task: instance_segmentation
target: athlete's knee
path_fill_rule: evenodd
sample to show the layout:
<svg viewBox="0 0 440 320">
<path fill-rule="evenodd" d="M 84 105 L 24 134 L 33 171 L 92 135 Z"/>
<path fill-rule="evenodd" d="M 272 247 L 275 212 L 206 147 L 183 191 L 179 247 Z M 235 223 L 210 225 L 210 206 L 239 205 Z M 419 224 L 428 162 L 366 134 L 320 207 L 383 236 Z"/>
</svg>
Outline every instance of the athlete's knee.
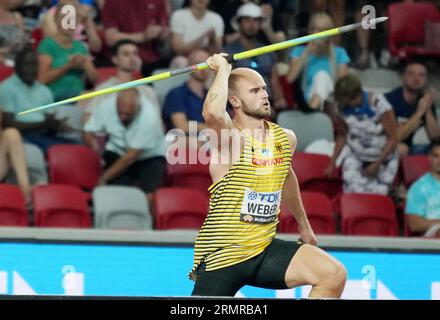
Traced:
<svg viewBox="0 0 440 320">
<path fill-rule="evenodd" d="M 345 268 L 341 263 L 337 261 L 333 261 L 329 266 L 328 268 L 328 272 L 322 284 L 323 285 L 328 288 L 328 289 L 337 291 L 342 292 L 343 288 L 344 288 L 347 277 L 347 272 Z"/>
</svg>

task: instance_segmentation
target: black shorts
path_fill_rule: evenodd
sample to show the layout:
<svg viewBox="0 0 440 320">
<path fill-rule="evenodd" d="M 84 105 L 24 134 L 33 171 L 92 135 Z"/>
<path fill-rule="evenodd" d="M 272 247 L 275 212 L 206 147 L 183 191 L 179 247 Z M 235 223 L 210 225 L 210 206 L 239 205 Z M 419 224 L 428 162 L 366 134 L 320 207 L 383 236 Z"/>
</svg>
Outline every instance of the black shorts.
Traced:
<svg viewBox="0 0 440 320">
<path fill-rule="evenodd" d="M 205 263 L 202 263 L 197 270 L 197 279 L 191 296 L 234 296 L 243 286 L 247 285 L 269 289 L 287 289 L 285 281 L 285 274 L 292 258 L 295 254 L 301 244 L 293 241 L 286 241 L 278 239 L 274 239 L 270 245 L 260 254 L 250 259 L 232 266 L 208 272 L 207 273 Z"/>
<path fill-rule="evenodd" d="M 138 186 L 146 193 L 150 193 L 163 186 L 165 181 L 166 167 L 166 159 L 159 155 L 158 157 L 154 157 L 136 161 L 120 175 L 109 182 L 109 184 L 118 185 Z M 103 155 L 103 158 L 105 162 L 105 168 L 109 168 L 111 166 L 121 157 L 119 154 L 106 150 Z"/>
</svg>

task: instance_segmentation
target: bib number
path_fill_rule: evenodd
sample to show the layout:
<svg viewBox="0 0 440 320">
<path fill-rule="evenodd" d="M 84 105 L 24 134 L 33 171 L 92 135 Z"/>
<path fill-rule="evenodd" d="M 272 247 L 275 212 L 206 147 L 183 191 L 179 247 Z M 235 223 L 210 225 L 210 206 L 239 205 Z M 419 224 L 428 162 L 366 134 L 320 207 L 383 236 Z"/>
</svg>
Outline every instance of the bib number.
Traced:
<svg viewBox="0 0 440 320">
<path fill-rule="evenodd" d="M 248 223 L 263 224 L 271 223 L 276 220 L 278 209 L 280 204 L 281 196 L 281 190 L 279 191 L 264 193 L 258 192 L 246 187 L 240 215 L 240 221 Z"/>
</svg>

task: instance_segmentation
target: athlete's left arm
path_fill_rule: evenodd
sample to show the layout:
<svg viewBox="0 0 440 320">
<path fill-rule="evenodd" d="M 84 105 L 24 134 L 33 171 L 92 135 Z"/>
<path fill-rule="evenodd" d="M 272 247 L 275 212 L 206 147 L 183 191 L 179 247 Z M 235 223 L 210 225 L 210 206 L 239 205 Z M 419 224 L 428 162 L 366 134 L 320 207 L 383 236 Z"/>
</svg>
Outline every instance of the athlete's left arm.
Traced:
<svg viewBox="0 0 440 320">
<path fill-rule="evenodd" d="M 304 243 L 310 244 L 314 245 L 317 244 L 317 240 L 308 220 L 303 204 L 300 194 L 300 190 L 297 178 L 291 166 L 290 166 L 288 174 L 284 183 L 282 194 L 282 201 L 293 214 L 298 224 L 298 230 Z M 295 135 L 292 130 L 284 129 L 287 135 L 292 153 L 293 154 L 297 144 L 297 140 Z"/>
</svg>

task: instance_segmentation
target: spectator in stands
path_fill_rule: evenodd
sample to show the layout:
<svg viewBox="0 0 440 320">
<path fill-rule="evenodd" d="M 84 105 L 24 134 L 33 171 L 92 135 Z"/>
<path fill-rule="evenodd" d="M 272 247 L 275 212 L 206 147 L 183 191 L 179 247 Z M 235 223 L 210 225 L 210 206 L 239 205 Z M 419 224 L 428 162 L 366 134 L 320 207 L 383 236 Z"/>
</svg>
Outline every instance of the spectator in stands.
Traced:
<svg viewBox="0 0 440 320">
<path fill-rule="evenodd" d="M 29 37 L 26 33 L 23 18 L 20 13 L 12 11 L 17 7 L 18 7 L 21 1 L 12 1 L 0 0 L 0 37 L 5 43 L 8 49 L 8 59 L 13 61 L 16 53 L 24 48 L 30 41 Z"/>
<path fill-rule="evenodd" d="M 31 187 L 27 171 L 25 154 L 22 139 L 19 131 L 14 128 L 9 128 L 3 129 L 3 125 L 0 125 L 0 184 L 6 179 L 10 170 L 14 170 L 18 184 L 24 194 L 27 204 L 30 204 L 31 194 Z M 0 124 L 2 123 L 2 113 L 0 109 Z"/>
<path fill-rule="evenodd" d="M 58 30 L 55 19 L 55 13 L 57 9 L 67 5 L 69 5 L 75 8 L 77 22 L 77 26 L 74 33 L 74 39 L 76 40 L 83 41 L 88 47 L 91 52 L 100 52 L 102 48 L 102 41 L 98 33 L 97 27 L 92 17 L 91 12 L 92 8 L 90 5 L 81 3 L 79 0 L 59 0 L 57 5 L 48 10 L 42 21 L 42 28 L 45 37 L 55 37 L 58 32 Z"/>
<path fill-rule="evenodd" d="M 36 81 L 38 66 L 37 55 L 30 49 L 24 49 L 16 54 L 15 69 L 15 73 L 0 84 L 0 107 L 5 113 L 5 122 L 7 126 L 15 127 L 21 131 L 25 141 L 36 145 L 46 152 L 51 145 L 67 143 L 74 143 L 71 140 L 57 136 L 58 133 L 65 132 L 69 130 L 66 120 L 56 120 L 54 114 L 38 111 L 23 115 L 19 115 L 20 112 L 31 108 L 48 104 L 53 102 L 53 97 L 51 92 L 48 87 Z"/>
<path fill-rule="evenodd" d="M 122 39 L 128 39 L 132 40 L 138 44 L 143 64 L 143 72 L 144 76 L 149 76 L 154 69 L 167 67 L 169 63 L 169 58 L 162 58 L 160 50 L 169 40 L 170 34 L 168 25 L 169 21 L 170 10 L 166 0 L 132 0 L 128 1 L 112 0 L 106 0 L 103 8 L 102 17 L 107 42 L 109 46 L 113 46 L 118 41 Z"/>
<path fill-rule="evenodd" d="M 342 106 L 340 112 L 347 128 L 347 135 L 336 138 L 336 144 L 329 171 L 334 170 L 334 165 L 344 145 L 347 145 L 343 166 L 344 193 L 365 193 L 388 194 L 398 168 L 398 156 L 396 148 L 397 140 L 397 125 L 392 107 L 387 101 L 382 94 L 368 93 L 364 91 L 358 78 L 352 75 L 345 75 L 337 81 L 335 87 L 335 99 Z"/>
<path fill-rule="evenodd" d="M 261 7 L 252 3 L 248 3 L 243 5 L 238 9 L 237 13 L 232 22 L 233 27 L 238 31 L 240 36 L 238 40 L 225 46 L 225 51 L 230 54 L 253 49 L 264 45 L 258 41 L 257 37 L 262 27 L 263 19 L 263 15 Z M 285 102 L 278 78 L 276 67 L 276 56 L 272 53 L 257 56 L 251 59 L 247 59 L 238 61 L 234 64 L 234 67 L 244 67 L 251 68 L 259 72 L 263 77 L 268 87 L 268 94 L 273 97 L 273 104 L 275 108 L 281 107 L 285 107 Z"/>
<path fill-rule="evenodd" d="M 399 154 L 402 157 L 408 154 L 427 154 L 429 149 L 429 145 L 413 145 L 413 138 L 417 130 L 423 125 L 430 139 L 440 137 L 440 127 L 436 117 L 436 108 L 434 104 L 435 96 L 433 89 L 428 87 L 427 78 L 427 68 L 422 62 L 409 62 L 404 69 L 403 78 L 403 86 L 397 88 L 385 94 L 386 98 L 393 107 L 399 126 L 399 142 L 398 146 Z"/>
<path fill-rule="evenodd" d="M 217 12 L 223 19 L 225 27 L 225 45 L 236 41 L 240 36 L 237 29 L 233 28 L 231 22 L 236 14 L 238 9 L 244 4 L 249 3 L 253 3 L 261 7 L 263 18 L 262 28 L 258 35 L 258 40 L 266 45 L 279 42 L 285 40 L 286 36 L 283 27 L 283 18 L 282 14 L 286 13 L 287 9 L 286 8 L 292 7 L 292 1 L 275 2 L 271 0 L 232 0 L 228 1 L 216 0 L 211 0 L 210 4 L 213 11 Z M 289 23 L 293 22 L 292 15 L 290 15 Z M 282 7 L 285 11 L 280 11 Z"/>
<path fill-rule="evenodd" d="M 156 107 L 135 89 L 129 89 L 112 96 L 112 103 L 105 108 L 96 108 L 92 110 L 91 116 L 85 125 L 83 137 L 86 144 L 99 153 L 99 146 L 94 134 L 102 132 L 108 135 L 108 139 L 103 156 L 105 164 L 105 170 L 101 178 L 101 184 L 129 185 L 138 184 L 147 194 L 153 192 L 159 187 L 163 185 L 165 173 L 164 142 L 164 133 L 162 128 L 160 115 Z"/>
<path fill-rule="evenodd" d="M 176 54 L 186 56 L 193 50 L 198 48 L 206 50 L 211 54 L 221 52 L 224 32 L 224 24 L 220 15 L 212 11 L 208 10 L 209 0 L 190 0 L 190 7 L 177 10 L 172 14 L 170 23 L 171 31 L 171 45 Z"/>
<path fill-rule="evenodd" d="M 314 110 L 323 110 L 325 101 L 331 94 L 334 90 L 334 85 L 337 79 L 347 74 L 348 70 L 348 64 L 350 60 L 345 49 L 332 44 L 331 38 L 309 42 L 307 45 L 294 47 L 291 57 L 290 67 L 287 76 L 287 80 L 291 83 L 297 80 L 306 101 L 309 107 Z M 334 24 L 332 18 L 327 14 L 322 12 L 313 14 L 310 20 L 309 29 L 310 34 L 319 32 L 333 28 Z"/>
<path fill-rule="evenodd" d="M 411 186 L 407 195 L 406 208 L 405 212 L 408 216 L 408 225 L 411 232 L 422 234 L 427 237 L 433 237 L 440 238 L 440 139 L 436 139 L 432 140 L 429 158 L 431 168 L 431 172 L 424 175 L 420 178 Z"/>
<path fill-rule="evenodd" d="M 210 71 L 208 69 L 191 73 L 188 81 L 182 85 L 171 90 L 167 95 L 164 104 L 163 111 L 163 115 L 167 129 L 168 130 L 175 128 L 182 129 L 185 133 L 189 133 L 189 121 L 193 121 L 197 122 L 197 130 L 199 131 L 206 128 L 202 114 L 203 105 L 207 92 L 207 81 L 210 75 Z M 209 54 L 205 50 L 197 49 L 190 54 L 188 58 L 191 65 L 205 61 L 209 58 Z"/>
<path fill-rule="evenodd" d="M 40 25 L 42 15 L 47 11 L 47 7 L 51 5 L 52 0 L 14 0 L 17 4 L 15 10 L 19 12 L 22 16 L 24 25 L 26 30 L 32 30 L 41 26 Z"/>
<path fill-rule="evenodd" d="M 226 15 L 222 15 L 225 22 L 225 43 L 227 44 L 236 42 L 240 38 L 240 34 L 238 31 L 237 20 L 237 13 L 239 8 L 246 4 L 254 4 L 259 6 L 261 11 L 261 27 L 257 35 L 258 41 L 265 45 L 284 41 L 286 37 L 285 33 L 282 28 L 282 23 L 280 15 L 274 11 L 273 2 L 269 1 L 233 1 L 226 4 L 222 2 L 218 4 L 222 6 L 221 12 L 226 11 Z"/>
<path fill-rule="evenodd" d="M 94 90 L 99 90 L 113 86 L 118 84 L 135 80 L 136 74 L 140 72 L 142 62 L 139 54 L 139 50 L 137 45 L 134 41 L 127 39 L 117 41 L 112 49 L 112 63 L 117 67 L 117 72 L 115 76 L 108 79 L 104 82 L 98 85 Z M 106 100 L 112 95 L 104 95 L 84 102 L 87 106 L 85 113 L 85 121 L 86 123 L 92 108 L 95 108 L 101 105 L 106 105 Z M 160 109 L 159 101 L 154 90 L 150 85 L 136 87 L 140 93 L 154 104 L 159 111 Z"/>
<path fill-rule="evenodd" d="M 87 49 L 83 43 L 73 38 L 74 34 L 74 29 L 66 28 L 62 25 L 65 15 L 60 7 L 58 7 L 55 16 L 57 25 L 59 32 L 53 37 L 47 37 L 43 39 L 38 48 L 39 58 L 38 80 L 47 85 L 52 91 L 55 101 L 66 99 L 80 94 L 85 88 L 85 80 L 83 76 L 86 76 L 93 84 L 97 78 L 96 70 Z"/>
<path fill-rule="evenodd" d="M 346 8 L 345 4 L 346 0 L 313 0 L 311 4 L 313 13 L 322 12 L 328 12 L 332 18 L 335 23 L 335 26 L 339 27 L 344 25 Z M 340 44 L 340 35 L 333 37 L 334 43 Z"/>
</svg>

